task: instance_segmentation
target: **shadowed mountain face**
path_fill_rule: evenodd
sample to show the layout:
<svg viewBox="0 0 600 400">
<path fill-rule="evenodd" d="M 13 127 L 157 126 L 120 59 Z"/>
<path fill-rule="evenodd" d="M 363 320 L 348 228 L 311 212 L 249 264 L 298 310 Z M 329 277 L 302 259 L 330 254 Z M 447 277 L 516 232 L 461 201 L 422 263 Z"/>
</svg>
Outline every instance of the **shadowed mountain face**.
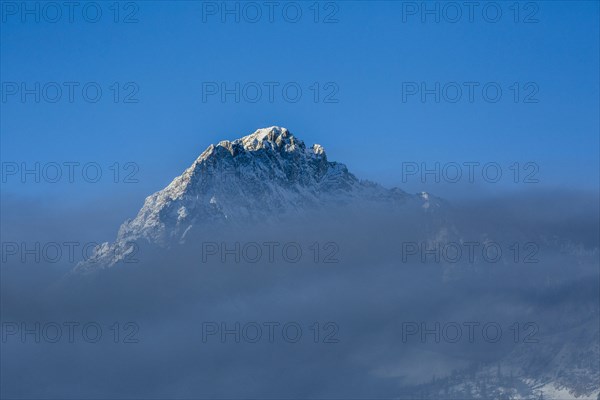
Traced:
<svg viewBox="0 0 600 400">
<path fill-rule="evenodd" d="M 350 209 L 376 208 L 393 209 L 410 207 L 420 212 L 431 212 L 439 207 L 439 201 L 427 194 L 411 195 L 397 188 L 387 189 L 375 183 L 357 179 L 342 163 L 328 161 L 325 151 L 318 143 L 308 147 L 283 127 L 271 127 L 258 130 L 249 135 L 233 141 L 222 141 L 216 145 L 210 145 L 194 163 L 164 189 L 148 197 L 138 215 L 121 226 L 115 244 L 104 243 L 97 248 L 93 257 L 95 265 L 111 265 L 128 255 L 128 243 L 141 240 L 155 245 L 164 246 L 183 241 L 194 231 L 215 229 L 220 226 L 260 222 L 276 222 L 284 218 L 308 212 L 324 211 L 333 207 L 346 207 Z"/>
</svg>

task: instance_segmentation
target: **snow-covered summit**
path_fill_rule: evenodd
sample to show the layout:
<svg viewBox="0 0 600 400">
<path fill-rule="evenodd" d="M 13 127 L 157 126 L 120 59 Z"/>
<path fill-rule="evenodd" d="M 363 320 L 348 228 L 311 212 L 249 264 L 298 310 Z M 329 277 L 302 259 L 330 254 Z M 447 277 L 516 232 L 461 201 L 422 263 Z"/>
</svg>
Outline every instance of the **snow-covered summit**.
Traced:
<svg viewBox="0 0 600 400">
<path fill-rule="evenodd" d="M 243 145 L 244 149 L 250 151 L 265 148 L 283 148 L 284 151 L 292 151 L 305 148 L 304 142 L 295 138 L 286 128 L 273 126 L 268 128 L 259 129 L 253 133 L 236 140 L 234 143 L 240 143 Z"/>
<path fill-rule="evenodd" d="M 290 153 L 297 152 L 308 152 L 309 154 L 324 155 L 324 149 L 318 144 L 313 145 L 311 148 L 307 148 L 304 142 L 293 135 L 285 128 L 276 126 L 259 129 L 253 133 L 233 141 L 225 140 L 221 141 L 215 146 L 211 145 L 200 157 L 200 159 L 209 155 L 220 147 L 225 149 L 234 155 L 238 154 L 242 151 L 252 152 L 264 149 Z"/>
<path fill-rule="evenodd" d="M 332 206 L 370 203 L 392 205 L 411 203 L 424 210 L 430 209 L 431 197 L 420 195 L 410 195 L 398 188 L 387 189 L 377 184 L 357 179 L 344 164 L 328 161 L 325 150 L 318 144 L 308 147 L 285 128 L 273 126 L 257 130 L 251 134 L 232 141 L 224 141 L 211 145 L 179 176 L 174 179 L 166 188 L 147 197 L 143 206 L 135 218 L 127 221 L 120 227 L 116 242 L 99 246 L 96 257 L 102 259 L 115 252 L 114 246 L 124 247 L 123 243 L 142 240 L 162 246 L 184 240 L 191 229 L 209 229 L 214 224 L 273 220 L 285 215 Z M 106 261 L 110 264 L 119 261 L 117 257 Z"/>
</svg>

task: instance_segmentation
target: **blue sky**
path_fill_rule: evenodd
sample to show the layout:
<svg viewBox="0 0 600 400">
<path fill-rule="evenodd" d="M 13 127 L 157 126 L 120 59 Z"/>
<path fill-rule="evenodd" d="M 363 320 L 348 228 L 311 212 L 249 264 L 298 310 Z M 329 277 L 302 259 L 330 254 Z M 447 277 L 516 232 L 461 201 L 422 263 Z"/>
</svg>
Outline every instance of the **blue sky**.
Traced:
<svg viewBox="0 0 600 400">
<path fill-rule="evenodd" d="M 116 184 L 104 177 L 97 185 L 79 181 L 74 184 L 23 184 L 11 178 L 3 186 L 3 193 L 71 200 L 75 203 L 108 196 L 133 197 L 138 207 L 144 196 L 162 188 L 185 169 L 209 144 L 242 136 L 260 127 L 278 125 L 286 127 L 308 144 L 321 143 L 331 159 L 346 163 L 357 176 L 412 191 L 426 190 L 443 194 L 454 191 L 506 191 L 543 186 L 598 190 L 599 118 L 599 2 L 552 2 L 520 3 L 517 23 L 512 2 L 495 3 L 503 14 L 496 23 L 489 22 L 477 8 L 471 23 L 464 8 L 459 22 L 451 23 L 453 9 L 441 11 L 439 24 L 431 15 L 412 14 L 414 2 L 352 2 L 320 3 L 317 24 L 312 3 L 293 3 L 287 14 L 276 8 L 270 23 L 264 2 L 257 2 L 263 15 L 253 24 L 253 9 L 240 10 L 240 22 L 232 15 L 211 14 L 222 3 L 142 1 L 122 4 L 116 24 L 110 3 L 99 3 L 103 15 L 96 24 L 83 18 L 80 5 L 69 22 L 66 8 L 56 23 L 52 9 L 43 10 L 44 3 L 29 3 L 34 10 L 38 4 L 40 22 L 9 7 L 20 2 L 3 2 L 0 40 L 2 81 L 1 156 L 3 162 L 97 162 L 107 177 L 114 163 L 136 162 L 138 184 Z M 508 177 L 498 184 L 448 185 L 402 179 L 402 162 L 439 163 L 498 162 L 506 176 L 512 163 L 534 162 L 539 168 L 537 185 L 514 184 Z M 431 95 L 422 103 L 418 94 L 403 100 L 407 81 L 427 85 L 478 82 L 473 102 L 468 101 L 466 91 L 455 104 L 444 98 L 437 104 Z M 271 102 L 265 89 L 257 102 L 250 102 L 254 92 L 249 91 L 236 103 L 233 96 L 207 95 L 205 89 L 214 82 L 234 89 L 236 81 L 252 90 L 252 82 L 266 89 L 265 82 L 278 82 Z M 36 104 L 32 94 L 22 102 L 19 94 L 7 94 L 11 81 L 30 87 L 56 82 L 65 90 L 56 104 L 45 100 L 53 95 L 51 90 Z M 102 89 L 102 96 L 96 104 L 83 99 L 80 88 L 90 81 Z M 490 82 L 502 89 L 502 96 L 496 104 L 484 99 L 480 88 Z M 281 88 L 289 83 L 303 91 L 298 102 L 285 101 Z M 69 102 L 64 82 L 78 82 L 73 102 Z M 136 89 L 137 103 L 123 103 L 122 98 Z M 289 21 L 298 7 L 303 15 L 296 24 Z M 535 103 L 523 103 L 524 96 L 534 91 Z M 131 12 L 138 23 L 122 22 Z M 114 103 L 115 81 L 119 89 L 119 102 Z M 519 102 L 514 101 L 515 81 L 519 90 Z M 334 103 L 323 102 L 324 96 L 331 93 Z M 330 14 L 338 22 L 322 23 Z M 429 2 L 429 7 L 444 7 L 444 3 Z M 316 103 L 313 97 L 317 86 L 320 96 Z M 537 23 L 524 23 L 528 16 Z"/>
</svg>

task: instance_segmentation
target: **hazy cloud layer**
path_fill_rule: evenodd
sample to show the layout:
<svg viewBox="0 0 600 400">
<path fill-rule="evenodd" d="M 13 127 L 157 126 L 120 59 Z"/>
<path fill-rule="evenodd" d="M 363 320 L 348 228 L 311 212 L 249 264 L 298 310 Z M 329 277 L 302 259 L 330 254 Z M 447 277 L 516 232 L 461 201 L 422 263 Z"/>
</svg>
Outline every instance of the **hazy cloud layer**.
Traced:
<svg viewBox="0 0 600 400">
<path fill-rule="evenodd" d="M 308 215 L 280 224 L 196 230 L 185 245 L 162 250 L 140 243 L 135 262 L 119 264 L 97 275 L 63 278 L 75 263 L 21 261 L 19 255 L 6 255 L 2 268 L 2 395 L 10 397 L 111 398 L 216 398 L 392 397 L 410 394 L 420 384 L 450 376 L 451 372 L 475 365 L 500 366 L 517 377 L 541 378 L 561 370 L 567 377 L 573 370 L 586 371 L 578 379 L 578 388 L 594 386 L 599 375 L 597 363 L 591 362 L 598 354 L 598 223 L 597 196 L 578 193 L 549 193 L 542 196 L 518 196 L 451 204 L 446 212 L 434 216 L 377 210 L 329 210 L 323 214 Z M 8 201 L 2 208 L 13 207 L 17 216 L 28 210 L 31 220 L 3 222 L 3 240 L 63 241 L 74 235 L 91 241 L 96 230 L 94 217 L 77 226 L 78 214 L 55 215 L 30 203 Z M 450 263 L 439 248 L 440 263 L 435 260 L 435 246 L 468 242 L 495 243 L 504 253 L 493 263 L 479 255 L 472 263 L 466 255 Z M 34 226 L 53 226 L 52 233 L 44 237 L 37 234 Z M 533 262 L 523 262 L 532 250 L 523 245 L 535 243 Z M 553 364 L 558 354 L 567 354 L 562 365 Z M 420 244 L 430 250 L 423 263 Z M 55 323 L 61 327 L 62 337 L 57 339 Z"/>
</svg>

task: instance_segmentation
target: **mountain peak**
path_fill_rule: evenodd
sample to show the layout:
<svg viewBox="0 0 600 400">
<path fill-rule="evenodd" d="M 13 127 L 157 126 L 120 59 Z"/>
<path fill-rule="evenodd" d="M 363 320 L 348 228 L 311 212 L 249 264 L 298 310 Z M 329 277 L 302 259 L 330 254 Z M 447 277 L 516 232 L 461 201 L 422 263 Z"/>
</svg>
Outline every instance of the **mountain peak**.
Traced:
<svg viewBox="0 0 600 400">
<path fill-rule="evenodd" d="M 136 217 L 125 222 L 119 230 L 116 243 L 110 244 L 106 243 L 105 248 L 118 249 L 124 243 L 141 239 L 160 245 L 183 240 L 191 229 L 195 231 L 237 222 L 278 220 L 281 216 L 346 205 L 363 208 L 380 205 L 391 207 L 410 203 L 428 209 L 429 200 L 421 196 L 411 196 L 399 189 L 386 189 L 379 185 L 361 181 L 352 174 L 344 164 L 328 160 L 323 147 L 317 144 L 307 148 L 302 140 L 295 138 L 286 128 L 273 126 L 260 129 L 251 134 L 232 141 L 225 140 L 208 147 L 194 163 L 164 189 L 149 196 Z M 97 256 L 111 266 L 117 259 L 106 258 L 103 248 L 99 248 Z"/>
<path fill-rule="evenodd" d="M 268 127 L 259 129 L 257 129 L 254 133 L 244 136 L 241 141 L 247 141 L 256 140 L 261 141 L 266 139 L 271 140 L 275 139 L 281 136 L 285 138 L 289 136 L 293 136 L 289 131 L 289 130 L 283 127 L 275 126 Z"/>
<path fill-rule="evenodd" d="M 234 140 L 223 140 L 216 145 L 212 145 L 200 156 L 199 161 L 209 156 L 215 151 L 223 151 L 223 149 L 235 156 L 243 152 L 255 152 L 261 150 L 271 150 L 280 153 L 304 153 L 312 157 L 322 158 L 326 159 L 325 149 L 320 145 L 316 143 L 308 149 L 304 142 L 296 137 L 287 128 L 276 126 L 261 128 L 250 134 Z"/>
<path fill-rule="evenodd" d="M 246 151 L 251 151 L 268 148 L 275 149 L 282 149 L 286 151 L 304 150 L 305 146 L 304 142 L 294 137 L 286 128 L 275 126 L 259 129 L 253 133 L 236 140 L 232 143 L 237 144 L 241 144 Z"/>
</svg>

